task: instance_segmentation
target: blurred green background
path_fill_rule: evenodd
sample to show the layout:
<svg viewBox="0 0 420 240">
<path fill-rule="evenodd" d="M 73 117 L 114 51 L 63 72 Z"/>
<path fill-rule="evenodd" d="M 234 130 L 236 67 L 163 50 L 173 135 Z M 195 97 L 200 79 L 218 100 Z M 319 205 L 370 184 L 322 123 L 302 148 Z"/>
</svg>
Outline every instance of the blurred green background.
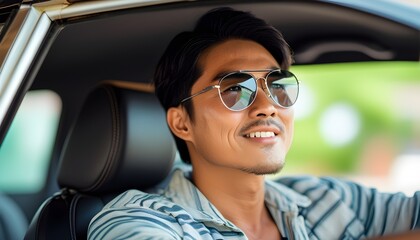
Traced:
<svg viewBox="0 0 420 240">
<path fill-rule="evenodd" d="M 402 153 L 420 149 L 418 143 L 420 139 L 419 127 L 420 113 L 420 64 L 411 62 L 362 62 L 356 63 L 330 64 L 306 66 L 296 66 L 291 69 L 302 82 L 302 88 L 296 108 L 295 134 L 293 146 L 288 155 L 284 174 L 307 173 L 321 175 L 339 175 L 352 173 L 356 174 L 365 172 L 382 174 L 387 170 L 385 165 L 391 166 L 393 161 Z"/>
</svg>

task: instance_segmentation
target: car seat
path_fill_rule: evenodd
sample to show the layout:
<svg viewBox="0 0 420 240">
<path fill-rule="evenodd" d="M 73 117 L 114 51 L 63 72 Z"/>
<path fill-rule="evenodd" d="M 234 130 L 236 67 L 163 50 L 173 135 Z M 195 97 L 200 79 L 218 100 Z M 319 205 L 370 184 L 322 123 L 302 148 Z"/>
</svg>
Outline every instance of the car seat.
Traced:
<svg viewBox="0 0 420 240">
<path fill-rule="evenodd" d="M 67 138 L 61 158 L 58 173 L 58 180 L 61 190 L 44 202 L 35 214 L 24 239 L 86 239 L 88 225 L 92 217 L 102 209 L 104 205 L 117 195 L 129 189 L 138 189 L 146 191 L 163 181 L 170 171 L 176 154 L 176 148 L 171 134 L 166 123 L 165 113 L 153 93 L 141 91 L 144 89 L 133 83 L 117 82 L 107 82 L 96 87 L 88 96 L 74 125 Z"/>
</svg>

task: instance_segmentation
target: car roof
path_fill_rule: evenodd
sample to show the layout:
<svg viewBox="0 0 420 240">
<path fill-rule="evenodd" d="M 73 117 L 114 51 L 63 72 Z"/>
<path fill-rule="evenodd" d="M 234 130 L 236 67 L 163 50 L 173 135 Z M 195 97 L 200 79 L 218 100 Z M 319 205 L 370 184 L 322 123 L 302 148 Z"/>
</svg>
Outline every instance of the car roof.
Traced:
<svg viewBox="0 0 420 240">
<path fill-rule="evenodd" d="M 323 0 L 324 2 L 328 2 L 348 7 L 383 17 L 391 20 L 420 30 L 420 2 L 417 7 L 399 2 L 395 1 L 374 1 L 352 0 Z"/>
<path fill-rule="evenodd" d="M 44 66 L 40 73 L 43 79 L 44 69 L 49 68 L 48 72 L 66 73 L 70 71 L 69 66 L 87 68 L 87 62 L 98 63 L 97 66 L 108 66 L 119 72 L 100 76 L 92 65 L 84 72 L 88 74 L 92 73 L 99 77 L 106 78 L 115 77 L 127 80 L 146 82 L 150 81 L 157 61 L 170 39 L 178 32 L 192 29 L 196 20 L 205 12 L 216 6 L 228 6 L 249 11 L 265 19 L 279 29 L 284 35 L 296 55 L 296 64 L 303 64 L 325 62 L 340 62 L 340 58 L 335 54 L 333 59 L 327 54 L 319 53 L 319 58 L 305 60 L 302 56 L 304 52 L 310 51 L 318 45 L 337 43 L 343 44 L 350 42 L 359 46 L 363 45 L 375 51 L 381 52 L 392 52 L 393 56 L 388 59 L 384 57 L 367 56 L 366 60 L 388 60 L 392 59 L 409 60 L 418 60 L 419 52 L 418 39 L 413 39 L 412 35 L 416 35 L 417 31 L 413 26 L 400 22 L 391 21 L 388 16 L 374 14 L 368 9 L 360 5 L 356 11 L 354 5 L 350 8 L 327 1 L 220 1 L 188 1 L 121 11 L 111 16 L 92 15 L 90 19 L 84 18 L 80 20 L 71 18 L 63 24 L 45 60 Z M 112 61 L 106 58 L 128 59 L 124 65 L 118 64 L 122 61 Z M 83 59 L 79 58 L 81 52 L 87 56 Z M 65 60 L 66 64 L 62 64 L 58 59 Z M 405 45 L 400 44 L 403 38 Z"/>
</svg>

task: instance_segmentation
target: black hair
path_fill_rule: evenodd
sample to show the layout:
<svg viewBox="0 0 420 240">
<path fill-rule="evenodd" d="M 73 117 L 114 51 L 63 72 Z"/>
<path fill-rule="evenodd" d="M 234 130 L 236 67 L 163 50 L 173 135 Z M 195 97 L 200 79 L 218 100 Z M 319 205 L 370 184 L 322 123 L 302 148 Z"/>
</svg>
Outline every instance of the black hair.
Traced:
<svg viewBox="0 0 420 240">
<path fill-rule="evenodd" d="M 193 31 L 183 32 L 177 35 L 169 44 L 158 64 L 154 75 L 155 92 L 166 112 L 169 108 L 178 106 L 183 99 L 191 95 L 191 90 L 193 85 L 201 75 L 203 71 L 199 65 L 199 60 L 202 53 L 210 47 L 230 39 L 242 39 L 254 41 L 266 48 L 273 56 L 280 65 L 282 69 L 288 69 L 292 63 L 291 52 L 288 45 L 279 31 L 272 26 L 248 12 L 239 11 L 225 7 L 211 10 L 200 18 Z M 182 160 L 187 163 L 191 162 L 187 147 L 185 141 L 174 136 L 179 153 Z M 193 120 L 193 110 L 191 101 L 185 101 L 184 106 L 191 119 Z"/>
</svg>

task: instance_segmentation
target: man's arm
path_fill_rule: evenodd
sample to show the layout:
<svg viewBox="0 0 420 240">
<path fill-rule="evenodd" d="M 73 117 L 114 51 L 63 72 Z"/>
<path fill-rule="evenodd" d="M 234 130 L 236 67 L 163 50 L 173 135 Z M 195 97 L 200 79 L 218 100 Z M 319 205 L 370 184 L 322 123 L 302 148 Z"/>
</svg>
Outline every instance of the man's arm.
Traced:
<svg viewBox="0 0 420 240">
<path fill-rule="evenodd" d="M 325 178 L 324 180 L 342 196 L 343 200 L 355 213 L 357 217 L 365 226 L 365 235 L 368 237 L 372 237 L 389 234 L 406 232 L 420 227 L 420 192 L 415 193 L 411 198 L 401 193 L 383 193 L 379 192 L 375 189 L 363 187 L 363 186 L 350 182 L 342 181 L 331 178 Z M 410 236 L 417 233 L 411 233 L 406 236 Z"/>
</svg>

